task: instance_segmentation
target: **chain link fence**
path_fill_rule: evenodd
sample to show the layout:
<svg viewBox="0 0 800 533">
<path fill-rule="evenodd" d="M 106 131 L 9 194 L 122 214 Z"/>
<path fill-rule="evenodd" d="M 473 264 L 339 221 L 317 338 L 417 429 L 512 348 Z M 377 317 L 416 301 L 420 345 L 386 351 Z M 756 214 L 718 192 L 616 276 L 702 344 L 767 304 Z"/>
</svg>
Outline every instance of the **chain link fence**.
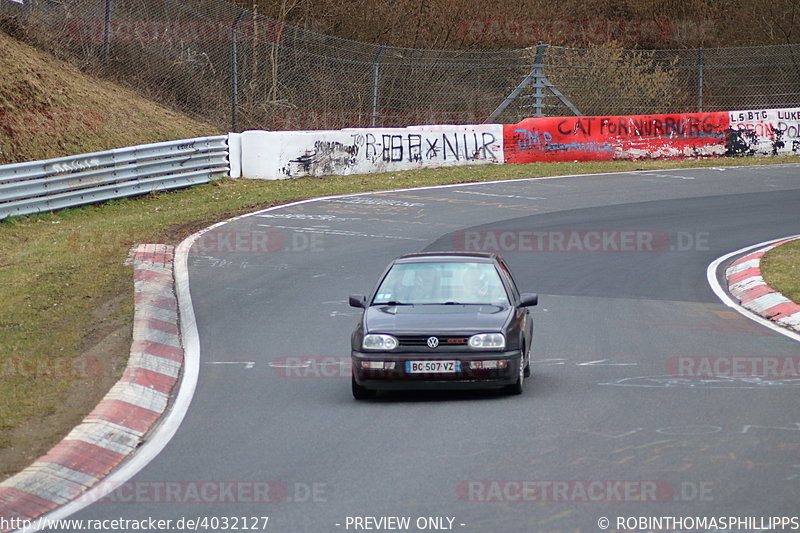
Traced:
<svg viewBox="0 0 800 533">
<path fill-rule="evenodd" d="M 221 127 L 237 131 L 245 129 L 330 129 L 346 127 L 398 127 L 416 124 L 501 122 L 512 123 L 529 116 L 638 114 L 788 107 L 800 106 L 800 45 L 713 49 L 627 50 L 608 43 L 580 49 L 541 45 L 517 50 L 430 50 L 380 46 L 332 37 L 262 18 L 222 0 L 24 0 L 20 3 L 0 0 L 0 26 L 11 34 L 45 48 L 90 72 L 114 79 L 158 101 Z"/>
</svg>

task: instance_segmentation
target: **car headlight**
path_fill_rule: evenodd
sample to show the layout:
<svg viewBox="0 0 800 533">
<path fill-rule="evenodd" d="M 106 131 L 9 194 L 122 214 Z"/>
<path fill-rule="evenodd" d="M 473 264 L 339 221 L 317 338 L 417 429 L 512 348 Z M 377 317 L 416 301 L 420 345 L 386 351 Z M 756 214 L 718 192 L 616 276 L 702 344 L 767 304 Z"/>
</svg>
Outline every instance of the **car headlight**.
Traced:
<svg viewBox="0 0 800 533">
<path fill-rule="evenodd" d="M 364 350 L 379 350 L 386 351 L 395 349 L 398 345 L 398 340 L 394 336 L 383 334 L 369 334 L 363 337 L 362 346 Z"/>
<path fill-rule="evenodd" d="M 505 338 L 503 334 L 499 333 L 484 333 L 471 336 L 468 342 L 470 347 L 478 349 L 505 349 Z"/>
</svg>

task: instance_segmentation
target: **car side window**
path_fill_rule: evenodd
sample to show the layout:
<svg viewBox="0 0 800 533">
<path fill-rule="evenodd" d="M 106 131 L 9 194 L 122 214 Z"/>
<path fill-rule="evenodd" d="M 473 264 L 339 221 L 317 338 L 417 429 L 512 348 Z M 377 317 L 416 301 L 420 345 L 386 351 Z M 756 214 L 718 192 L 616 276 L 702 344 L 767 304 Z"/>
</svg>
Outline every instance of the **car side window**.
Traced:
<svg viewBox="0 0 800 533">
<path fill-rule="evenodd" d="M 505 279 L 512 292 L 512 296 L 515 300 L 515 301 L 519 302 L 520 298 L 520 294 L 515 284 L 512 276 L 507 266 L 503 259 L 499 259 L 498 263 L 500 267 L 501 274 Z"/>
</svg>

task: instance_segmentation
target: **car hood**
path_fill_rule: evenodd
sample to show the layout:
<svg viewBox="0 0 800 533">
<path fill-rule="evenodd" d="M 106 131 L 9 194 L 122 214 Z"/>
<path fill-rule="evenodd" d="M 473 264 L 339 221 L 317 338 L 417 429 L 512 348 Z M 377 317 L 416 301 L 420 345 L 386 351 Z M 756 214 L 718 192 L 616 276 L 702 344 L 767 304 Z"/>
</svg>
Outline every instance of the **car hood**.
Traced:
<svg viewBox="0 0 800 533">
<path fill-rule="evenodd" d="M 365 331 L 396 334 L 461 333 L 474 333 L 496 331 L 501 331 L 512 310 L 510 307 L 495 305 L 451 305 L 403 305 L 399 306 L 381 305 L 372 306 L 366 309 L 364 319 Z"/>
</svg>

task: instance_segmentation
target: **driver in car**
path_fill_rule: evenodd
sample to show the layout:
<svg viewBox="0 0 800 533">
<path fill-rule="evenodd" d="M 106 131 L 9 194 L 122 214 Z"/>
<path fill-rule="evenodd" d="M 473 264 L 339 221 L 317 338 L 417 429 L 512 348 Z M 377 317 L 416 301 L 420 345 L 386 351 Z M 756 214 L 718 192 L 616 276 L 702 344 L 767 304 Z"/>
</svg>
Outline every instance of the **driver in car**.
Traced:
<svg viewBox="0 0 800 533">
<path fill-rule="evenodd" d="M 462 297 L 461 301 L 464 303 L 495 303 L 505 300 L 505 293 L 501 286 L 496 283 L 492 283 L 494 277 L 488 276 L 478 268 L 473 267 L 466 270 L 462 277 Z"/>
</svg>

